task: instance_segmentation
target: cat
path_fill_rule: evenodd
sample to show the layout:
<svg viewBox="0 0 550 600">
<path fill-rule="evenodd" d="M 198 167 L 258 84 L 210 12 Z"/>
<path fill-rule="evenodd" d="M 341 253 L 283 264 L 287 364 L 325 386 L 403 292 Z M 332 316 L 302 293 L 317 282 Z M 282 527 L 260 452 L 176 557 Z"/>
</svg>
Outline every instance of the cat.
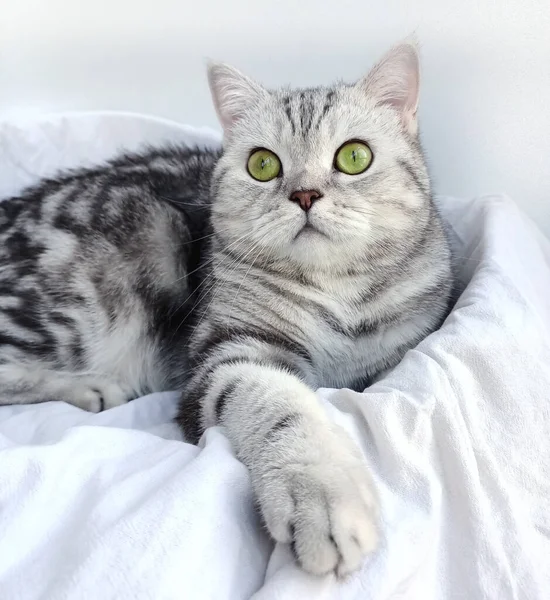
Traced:
<svg viewBox="0 0 550 600">
<path fill-rule="evenodd" d="M 0 203 L 0 404 L 62 400 L 91 411 L 101 411 L 152 391 L 183 390 L 177 419 L 188 441 L 196 443 L 206 427 L 220 424 L 249 472 L 261 515 L 273 539 L 290 544 L 298 563 L 310 573 L 345 575 L 357 569 L 378 544 L 377 501 L 366 463 L 348 435 L 328 418 L 315 396 L 316 387 L 365 389 L 381 372 L 396 365 L 407 350 L 440 326 L 448 311 L 452 283 L 450 250 L 433 197 L 418 134 L 419 63 L 415 45 L 404 43 L 393 48 L 360 82 L 329 87 L 269 90 L 226 64 L 211 64 L 208 74 L 214 104 L 224 132 L 223 151 L 171 146 L 123 156 L 103 166 L 64 173 Z"/>
</svg>

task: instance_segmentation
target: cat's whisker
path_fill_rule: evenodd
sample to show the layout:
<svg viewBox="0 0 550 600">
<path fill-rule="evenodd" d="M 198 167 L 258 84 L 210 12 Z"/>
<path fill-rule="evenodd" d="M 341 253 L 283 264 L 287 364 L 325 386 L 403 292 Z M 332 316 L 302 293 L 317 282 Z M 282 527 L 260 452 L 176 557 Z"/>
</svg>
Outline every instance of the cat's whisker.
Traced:
<svg viewBox="0 0 550 600">
<path fill-rule="evenodd" d="M 207 283 L 209 279 L 213 275 L 207 274 L 204 279 L 186 298 L 173 312 L 172 314 L 176 314 L 191 298 L 195 294 L 196 294 L 201 287 Z M 232 247 L 240 242 L 245 243 L 248 236 L 245 234 L 224 248 L 226 250 Z M 193 271 L 191 271 L 188 275 L 197 271 L 203 268 L 217 259 L 217 255 L 214 255 L 213 257 L 204 263 L 199 267 Z M 201 295 L 184 319 L 185 320 L 197 305 L 204 296 Z M 176 328 L 177 332 L 182 323 Z"/>
<path fill-rule="evenodd" d="M 181 326 L 194 311 L 194 310 L 198 305 L 208 294 L 216 284 L 216 280 L 213 275 L 210 275 L 212 281 L 211 285 L 204 290 L 191 309 L 183 318 L 176 329 L 176 333 Z M 226 267 L 218 277 L 218 278 L 227 273 L 235 264 L 235 267 L 250 253 L 243 251 L 234 258 L 228 267 Z M 203 286 L 208 280 L 208 275 L 202 283 L 197 287 L 179 307 L 178 310 L 191 298 L 191 296 L 197 292 L 199 288 Z M 245 234 L 232 243 L 225 247 L 225 251 L 236 244 L 236 243 L 241 241 L 249 236 Z M 266 235 L 262 237 L 254 247 L 255 247 L 264 239 L 269 232 L 266 232 Z M 246 240 L 242 243 L 246 242 Z M 206 314 L 205 310 L 204 314 Z"/>
<path fill-rule="evenodd" d="M 217 279 L 213 279 L 212 284 L 201 294 L 200 298 L 196 301 L 189 314 L 184 317 L 178 328 L 178 329 L 189 316 L 197 305 L 202 301 L 214 287 L 217 281 L 221 280 L 226 275 L 230 272 L 235 271 L 239 264 L 243 262 L 250 253 L 257 248 L 270 232 L 268 230 L 256 243 L 249 251 L 244 251 L 237 255 L 223 271 L 218 275 Z M 193 328 L 193 334 L 204 318 L 208 311 L 217 294 L 215 294 L 204 311 L 198 324 Z M 271 224 L 267 224 L 268 229 Z M 261 228 L 257 230 L 261 232 Z"/>
<path fill-rule="evenodd" d="M 180 244 L 178 244 L 182 246 L 194 244 L 199 241 L 209 239 L 214 237 L 218 235 L 220 233 L 218 232 L 223 232 L 231 230 L 230 226 L 225 228 L 218 228 L 212 233 L 196 238 L 194 238 L 186 242 L 184 242 Z"/>
<path fill-rule="evenodd" d="M 187 315 L 183 319 L 176 330 L 177 331 L 194 310 L 197 305 L 206 297 L 215 286 L 217 281 L 227 274 L 229 272 L 235 270 L 245 257 L 249 255 L 251 251 L 255 249 L 259 243 L 259 241 L 253 248 L 246 252 L 242 253 L 238 256 L 218 275 L 218 279 L 214 279 L 210 286 L 200 297 Z M 190 334 L 193 335 L 207 314 L 210 307 L 217 295 L 215 292 L 206 308 L 203 312 L 198 323 L 197 323 Z"/>
<path fill-rule="evenodd" d="M 192 333 L 193 335 L 199 327 L 208 313 L 211 306 L 218 296 L 219 290 L 217 292 L 215 291 L 206 308 L 203 312 L 198 322 L 195 326 Z M 241 263 L 241 259 L 235 259 L 228 268 L 224 269 L 224 275 L 227 275 L 229 271 L 234 272 L 238 267 Z M 255 248 L 255 246 L 246 253 L 247 257 Z M 215 282 L 210 289 L 210 290 L 215 286 Z"/>
<path fill-rule="evenodd" d="M 157 197 L 168 202 L 168 203 L 183 206 L 187 206 L 199 210 L 203 209 L 205 206 L 196 202 L 185 202 L 178 199 L 158 194 Z"/>
<path fill-rule="evenodd" d="M 178 278 L 172 282 L 174 284 L 180 281 L 201 270 L 206 266 L 212 263 L 216 258 L 215 254 L 213 257 L 202 263 L 198 267 L 193 270 L 188 272 L 183 276 Z M 240 241 L 245 239 L 251 235 L 248 232 L 233 242 L 229 244 L 219 251 L 222 252 L 228 250 Z"/>
<path fill-rule="evenodd" d="M 235 294 L 235 296 L 230 309 L 229 314 L 227 319 L 226 330 L 229 330 L 229 326 L 231 319 L 231 317 L 235 303 L 246 278 L 250 272 L 259 256 L 260 255 L 256 255 L 256 256 L 252 261 L 249 267 L 245 273 L 243 277 Z M 256 245 L 254 246 L 252 250 L 256 250 L 260 243 L 268 236 L 267 232 L 262 239 L 258 241 Z"/>
</svg>

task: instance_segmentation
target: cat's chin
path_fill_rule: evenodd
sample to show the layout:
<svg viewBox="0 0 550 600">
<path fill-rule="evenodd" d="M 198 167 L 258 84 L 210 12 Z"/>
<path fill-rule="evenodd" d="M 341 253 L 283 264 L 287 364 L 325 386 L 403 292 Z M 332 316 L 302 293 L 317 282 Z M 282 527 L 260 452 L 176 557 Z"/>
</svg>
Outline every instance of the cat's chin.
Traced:
<svg viewBox="0 0 550 600">
<path fill-rule="evenodd" d="M 305 238 L 310 240 L 312 236 L 321 236 L 327 239 L 329 239 L 328 235 L 315 226 L 311 223 L 307 222 L 297 233 L 294 238 L 294 242 L 300 238 L 304 239 Z"/>
<path fill-rule="evenodd" d="M 341 265 L 343 257 L 341 257 L 336 246 L 331 240 L 328 235 L 312 226 L 308 226 L 301 229 L 291 242 L 287 248 L 286 254 L 289 259 L 298 264 L 309 269 L 315 270 L 319 269 L 324 270 L 328 268 Z"/>
</svg>

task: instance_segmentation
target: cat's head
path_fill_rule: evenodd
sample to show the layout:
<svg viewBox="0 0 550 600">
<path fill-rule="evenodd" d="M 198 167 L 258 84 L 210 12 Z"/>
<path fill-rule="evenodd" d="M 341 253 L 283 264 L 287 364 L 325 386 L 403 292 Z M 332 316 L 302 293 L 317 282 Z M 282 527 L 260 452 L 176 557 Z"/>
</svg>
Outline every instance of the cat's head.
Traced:
<svg viewBox="0 0 550 600">
<path fill-rule="evenodd" d="M 313 268 L 346 268 L 406 244 L 424 224 L 429 214 L 430 183 L 417 136 L 417 113 L 419 86 L 419 66 L 415 45 L 405 43 L 394 48 L 362 79 L 354 85 L 338 84 L 331 87 L 268 90 L 230 66 L 219 64 L 210 65 L 209 79 L 215 106 L 224 131 L 224 150 L 214 177 L 213 225 L 224 245 L 247 261 L 270 258 Z"/>
</svg>

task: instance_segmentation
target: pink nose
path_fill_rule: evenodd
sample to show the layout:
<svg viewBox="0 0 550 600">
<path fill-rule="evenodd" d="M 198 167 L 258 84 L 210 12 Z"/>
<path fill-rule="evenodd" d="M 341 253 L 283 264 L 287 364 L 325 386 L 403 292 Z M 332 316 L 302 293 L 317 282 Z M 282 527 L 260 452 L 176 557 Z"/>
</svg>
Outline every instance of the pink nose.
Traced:
<svg viewBox="0 0 550 600">
<path fill-rule="evenodd" d="M 294 202 L 297 202 L 303 210 L 307 212 L 311 207 L 314 201 L 318 200 L 322 197 L 321 193 L 315 190 L 297 190 L 291 194 L 289 199 Z"/>
</svg>

